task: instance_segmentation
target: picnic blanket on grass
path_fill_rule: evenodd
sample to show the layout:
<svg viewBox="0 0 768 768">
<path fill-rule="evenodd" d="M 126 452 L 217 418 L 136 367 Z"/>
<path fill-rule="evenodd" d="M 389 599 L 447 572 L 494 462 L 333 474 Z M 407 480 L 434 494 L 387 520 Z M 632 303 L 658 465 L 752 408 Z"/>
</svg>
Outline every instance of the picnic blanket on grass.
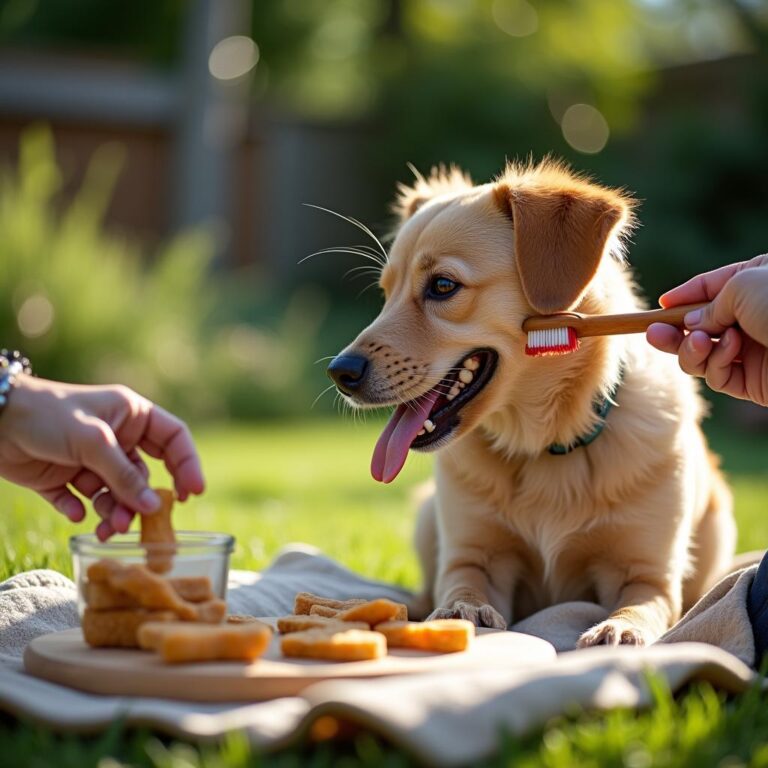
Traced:
<svg viewBox="0 0 768 768">
<path fill-rule="evenodd" d="M 510 659 L 509 667 L 413 676 L 370 680 L 340 680 L 315 683 L 298 696 L 257 703 L 207 704 L 86 694 L 37 679 L 23 673 L 22 657 L 25 646 L 35 636 L 78 626 L 75 586 L 69 579 L 53 571 L 39 570 L 17 575 L 0 585 L 0 709 L 56 729 L 83 732 L 100 730 L 119 718 L 129 725 L 151 726 L 175 736 L 193 740 L 212 740 L 234 730 L 243 730 L 254 744 L 265 750 L 278 749 L 306 738 L 316 720 L 326 715 L 372 729 L 428 764 L 447 766 L 470 764 L 494 753 L 501 733 L 523 735 L 557 715 L 582 710 L 648 706 L 652 702 L 647 673 L 666 681 L 674 692 L 693 680 L 703 680 L 734 694 L 759 681 L 753 670 L 755 648 L 745 600 L 757 566 L 749 566 L 727 576 L 657 643 L 647 648 L 627 647 L 572 650 L 580 633 L 607 616 L 605 610 L 591 603 L 568 603 L 546 609 L 513 626 L 512 630 L 542 637 L 553 645 L 551 661 L 526 664 L 524 659 Z M 327 596 L 404 599 L 408 593 L 396 587 L 362 578 L 309 547 L 294 547 L 285 551 L 262 573 L 236 571 L 231 574 L 228 596 L 230 612 L 268 616 L 290 613 L 296 591 L 310 591 Z"/>
</svg>

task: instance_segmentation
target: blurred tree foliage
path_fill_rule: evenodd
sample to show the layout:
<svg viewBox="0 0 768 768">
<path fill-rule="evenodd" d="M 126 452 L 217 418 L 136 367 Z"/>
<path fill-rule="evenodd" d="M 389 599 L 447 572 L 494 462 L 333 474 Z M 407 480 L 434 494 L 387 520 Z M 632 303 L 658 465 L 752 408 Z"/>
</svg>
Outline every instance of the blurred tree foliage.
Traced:
<svg viewBox="0 0 768 768">
<path fill-rule="evenodd" d="M 652 296 L 695 272 L 766 250 L 766 204 L 768 189 L 768 2 L 755 0 L 253 0 L 251 34 L 261 50 L 252 92 L 257 113 L 277 112 L 299 122 L 359 125 L 369 139 L 366 157 L 351 156 L 349 162 L 360 164 L 378 208 L 383 211 L 398 180 L 407 180 L 406 161 L 423 170 L 438 162 L 456 162 L 484 181 L 502 169 L 505 159 L 559 155 L 603 182 L 631 189 L 641 202 L 640 222 L 630 254 L 644 287 Z M 131 4 L 84 0 L 8 0 L 0 6 L 0 44 L 117 51 L 159 67 L 173 68 L 180 58 L 187 1 L 181 0 L 137 0 Z M 255 317 L 251 295 L 226 322 L 245 322 L 222 342 L 244 366 L 233 397 L 258 410 L 250 394 L 255 381 L 281 390 L 286 406 L 306 407 L 306 397 L 297 398 L 251 361 L 287 348 L 293 308 L 290 295 L 277 303 L 266 293 Z M 607 142 L 597 142 L 592 153 L 577 150 L 564 134 L 563 118 L 570 106 L 588 104 L 604 120 Z M 246 331 L 271 316 L 271 343 Z M 311 354 L 304 338 L 296 355 Z M 323 345 L 322 352 L 334 351 L 335 341 Z M 297 371 L 287 357 L 284 370 Z"/>
</svg>

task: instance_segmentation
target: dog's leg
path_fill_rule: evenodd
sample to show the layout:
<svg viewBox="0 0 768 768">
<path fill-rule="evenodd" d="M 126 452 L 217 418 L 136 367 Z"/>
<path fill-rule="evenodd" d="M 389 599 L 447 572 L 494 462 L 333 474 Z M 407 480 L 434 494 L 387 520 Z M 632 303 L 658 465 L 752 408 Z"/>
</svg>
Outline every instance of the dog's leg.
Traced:
<svg viewBox="0 0 768 768">
<path fill-rule="evenodd" d="M 488 594 L 493 590 L 490 581 L 491 575 L 483 564 L 487 559 L 484 553 L 475 549 L 466 547 L 454 551 L 444 564 L 439 572 L 435 590 L 436 598 L 435 602 L 439 607 L 431 614 L 430 619 L 459 618 L 469 620 L 477 626 L 506 629 L 509 623 L 511 610 L 502 604 L 504 600 L 496 600 L 496 607 L 490 603 L 492 599 Z M 507 603 L 511 608 L 511 588 Z M 509 556 L 505 555 L 505 558 L 509 566 Z"/>
<path fill-rule="evenodd" d="M 638 579 L 624 585 L 619 596 L 617 607 L 607 619 L 584 633 L 579 640 L 578 647 L 584 647 L 598 645 L 645 645 L 651 643 L 663 634 L 680 615 L 681 585 L 678 584 L 677 595 L 673 595 L 674 590 L 668 582 L 661 581 L 657 582 L 652 579 L 645 581 Z"/>
<path fill-rule="evenodd" d="M 506 629 L 511 618 L 513 593 L 518 560 L 510 549 L 511 535 L 509 530 L 500 526 L 487 502 L 474 497 L 456 483 L 453 477 L 444 477 L 438 487 L 437 511 L 438 555 L 434 594 L 436 608 L 431 615 L 431 619 L 458 618 L 466 619 L 479 626 Z"/>
</svg>

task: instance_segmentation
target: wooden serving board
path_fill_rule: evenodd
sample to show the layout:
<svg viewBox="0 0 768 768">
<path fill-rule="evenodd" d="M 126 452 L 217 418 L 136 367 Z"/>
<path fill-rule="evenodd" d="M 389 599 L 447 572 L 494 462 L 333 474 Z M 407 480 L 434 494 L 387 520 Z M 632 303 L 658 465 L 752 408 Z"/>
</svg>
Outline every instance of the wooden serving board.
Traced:
<svg viewBox="0 0 768 768">
<path fill-rule="evenodd" d="M 555 654 L 551 645 L 537 638 L 518 633 L 481 629 L 468 650 L 460 653 L 440 654 L 404 649 L 393 649 L 382 659 L 351 662 L 333 662 L 286 658 L 281 655 L 277 633 L 264 657 L 252 662 L 221 662 L 166 665 L 153 653 L 129 649 L 93 649 L 86 645 L 79 628 L 41 636 L 33 640 L 25 651 L 24 662 L 27 672 L 37 677 L 83 691 L 100 694 L 135 696 L 206 702 L 235 701 L 260 701 L 299 694 L 305 687 L 320 681 L 344 678 L 365 678 L 522 665 L 554 659 Z M 274 619 L 263 620 L 274 625 Z"/>
</svg>

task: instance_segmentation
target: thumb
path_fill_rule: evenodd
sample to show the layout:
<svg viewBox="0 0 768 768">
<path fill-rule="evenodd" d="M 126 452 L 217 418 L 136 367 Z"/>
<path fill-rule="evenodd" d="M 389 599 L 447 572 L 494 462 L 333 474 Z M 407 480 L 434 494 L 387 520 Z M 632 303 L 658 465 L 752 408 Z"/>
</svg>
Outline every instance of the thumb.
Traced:
<svg viewBox="0 0 768 768">
<path fill-rule="evenodd" d="M 157 494 L 148 487 L 146 479 L 120 446 L 111 428 L 101 420 L 95 419 L 86 424 L 83 439 L 83 464 L 100 477 L 112 492 L 113 497 L 130 509 L 143 513 L 151 513 L 157 510 L 161 503 Z"/>
<path fill-rule="evenodd" d="M 712 336 L 719 336 L 728 328 L 738 324 L 735 315 L 735 308 L 737 295 L 735 282 L 731 278 L 723 287 L 710 303 L 699 309 L 689 312 L 685 317 L 685 326 L 690 330 L 701 330 Z"/>
</svg>

